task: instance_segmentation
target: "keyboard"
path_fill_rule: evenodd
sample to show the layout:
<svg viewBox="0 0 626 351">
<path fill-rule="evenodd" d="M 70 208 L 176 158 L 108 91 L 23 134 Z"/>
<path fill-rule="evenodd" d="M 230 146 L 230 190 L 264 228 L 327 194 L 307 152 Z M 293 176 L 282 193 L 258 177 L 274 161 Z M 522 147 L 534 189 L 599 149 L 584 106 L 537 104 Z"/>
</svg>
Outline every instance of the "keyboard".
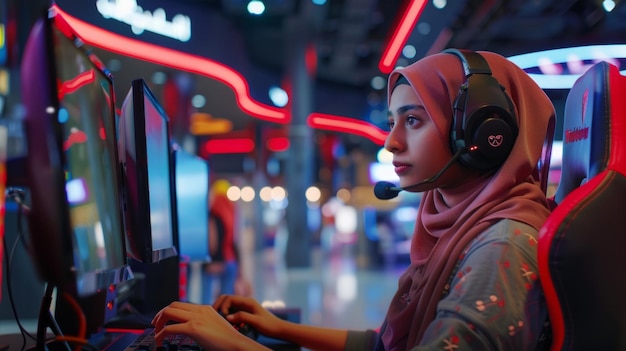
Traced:
<svg viewBox="0 0 626 351">
<path fill-rule="evenodd" d="M 135 340 L 124 349 L 126 351 L 153 351 L 151 350 L 161 351 L 196 350 L 198 351 L 203 350 L 192 338 L 184 335 L 170 335 L 165 337 L 161 347 L 157 346 L 154 329 L 150 328 L 145 330 L 142 334 L 139 334 Z"/>
</svg>

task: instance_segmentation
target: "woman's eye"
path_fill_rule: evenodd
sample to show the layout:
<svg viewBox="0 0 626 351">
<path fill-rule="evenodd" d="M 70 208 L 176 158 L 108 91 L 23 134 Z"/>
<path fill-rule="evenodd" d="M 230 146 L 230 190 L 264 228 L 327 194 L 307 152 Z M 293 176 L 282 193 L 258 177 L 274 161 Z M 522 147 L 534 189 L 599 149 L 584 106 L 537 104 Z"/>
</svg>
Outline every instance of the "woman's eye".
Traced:
<svg viewBox="0 0 626 351">
<path fill-rule="evenodd" d="M 406 120 L 406 125 L 409 126 L 414 126 L 418 124 L 420 119 L 414 116 L 408 116 Z"/>
<path fill-rule="evenodd" d="M 388 120 L 387 125 L 388 130 L 394 129 L 393 128 L 395 124 L 395 122 L 393 121 L 389 121 Z"/>
</svg>

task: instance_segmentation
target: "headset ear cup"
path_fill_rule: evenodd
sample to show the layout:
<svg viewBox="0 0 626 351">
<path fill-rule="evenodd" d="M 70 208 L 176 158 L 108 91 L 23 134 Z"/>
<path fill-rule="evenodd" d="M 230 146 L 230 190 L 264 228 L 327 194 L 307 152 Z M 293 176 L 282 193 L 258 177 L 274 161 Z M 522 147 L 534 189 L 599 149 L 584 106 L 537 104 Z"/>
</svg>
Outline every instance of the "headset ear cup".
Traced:
<svg viewBox="0 0 626 351">
<path fill-rule="evenodd" d="M 462 60 L 465 71 L 465 80 L 461 87 L 453 105 L 453 118 L 451 132 L 451 147 L 453 153 L 462 152 L 459 162 L 467 167 L 482 170 L 487 170 L 499 167 L 503 164 L 513 148 L 518 132 L 517 121 L 515 116 L 513 103 L 497 80 L 493 76 L 486 60 L 478 53 L 471 51 L 463 51 L 451 49 L 444 51 L 454 54 Z"/>
<path fill-rule="evenodd" d="M 469 139 L 464 142 L 468 147 L 467 152 L 461 156 L 461 161 L 471 168 L 486 170 L 496 168 L 503 164 L 513 147 L 517 132 L 513 130 L 507 120 L 510 119 L 492 111 L 480 111 L 482 116 L 478 117 L 478 121 L 472 129 L 467 131 L 466 136 Z"/>
</svg>

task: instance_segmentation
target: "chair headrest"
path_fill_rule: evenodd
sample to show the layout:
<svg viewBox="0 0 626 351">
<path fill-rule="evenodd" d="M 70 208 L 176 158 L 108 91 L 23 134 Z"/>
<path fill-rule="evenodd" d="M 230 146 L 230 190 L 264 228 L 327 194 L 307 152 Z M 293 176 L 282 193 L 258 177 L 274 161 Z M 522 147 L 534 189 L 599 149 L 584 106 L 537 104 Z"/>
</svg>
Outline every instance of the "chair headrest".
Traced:
<svg viewBox="0 0 626 351">
<path fill-rule="evenodd" d="M 617 67 L 606 62 L 599 62 L 590 67 L 573 85 L 567 97 L 564 110 L 563 133 L 563 155 L 560 181 L 555 196 L 557 204 L 570 192 L 603 170 L 610 168 L 621 168 L 621 173 L 624 173 L 626 154 L 626 77 L 622 76 Z"/>
</svg>

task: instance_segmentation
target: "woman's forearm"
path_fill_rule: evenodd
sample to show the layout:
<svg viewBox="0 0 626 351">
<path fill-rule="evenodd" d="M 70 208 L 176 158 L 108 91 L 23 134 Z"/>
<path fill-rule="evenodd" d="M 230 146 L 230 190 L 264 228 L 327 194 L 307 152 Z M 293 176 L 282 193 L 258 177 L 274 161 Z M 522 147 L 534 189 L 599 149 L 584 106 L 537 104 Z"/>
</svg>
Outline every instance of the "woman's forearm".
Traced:
<svg viewBox="0 0 626 351">
<path fill-rule="evenodd" d="M 336 351 L 340 351 L 344 350 L 348 332 L 347 330 L 319 327 L 290 322 L 285 321 L 276 337 L 288 341 L 295 343 L 301 346 L 301 347 L 313 350 Z"/>
</svg>

